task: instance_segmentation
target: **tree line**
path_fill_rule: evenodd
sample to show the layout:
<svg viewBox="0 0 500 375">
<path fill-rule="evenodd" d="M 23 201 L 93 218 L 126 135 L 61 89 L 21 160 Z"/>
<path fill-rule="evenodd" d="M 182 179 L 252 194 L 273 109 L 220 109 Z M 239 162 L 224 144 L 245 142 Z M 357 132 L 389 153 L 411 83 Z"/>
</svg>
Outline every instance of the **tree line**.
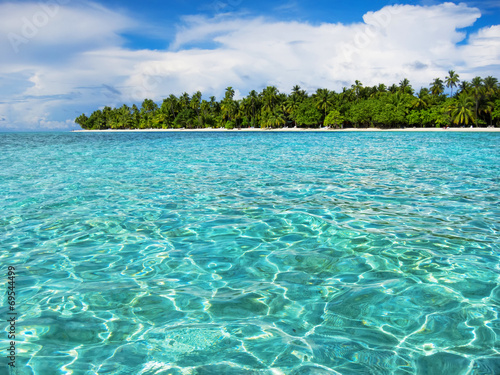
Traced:
<svg viewBox="0 0 500 375">
<path fill-rule="evenodd" d="M 421 88 L 417 94 L 406 77 L 397 85 L 365 86 L 358 80 L 349 88 L 345 87 L 338 93 L 322 87 L 310 95 L 298 85 L 294 86 L 290 94 L 282 93 L 274 86 L 268 86 L 259 93 L 253 90 L 245 97 L 239 100 L 234 100 L 235 90 L 231 87 L 226 88 L 224 98 L 218 102 L 213 95 L 207 100 L 203 99 L 200 90 L 192 95 L 184 93 L 178 97 L 172 94 L 159 105 L 150 99 L 145 99 L 139 109 L 135 104 L 130 107 L 125 104 L 118 108 L 105 107 L 95 111 L 88 117 L 83 113 L 74 121 L 84 129 L 94 130 L 109 129 L 227 128 L 244 128 L 257 127 L 266 128 L 295 127 L 366 128 L 370 127 L 385 128 L 466 126 L 482 127 L 491 125 L 498 126 L 500 122 L 500 86 L 497 78 L 490 76 L 484 78 L 476 77 L 470 81 L 460 81 L 458 74 L 451 70 L 445 79 L 437 78 L 426 88 Z M 445 95 L 446 86 L 450 91 L 450 95 Z"/>
</svg>

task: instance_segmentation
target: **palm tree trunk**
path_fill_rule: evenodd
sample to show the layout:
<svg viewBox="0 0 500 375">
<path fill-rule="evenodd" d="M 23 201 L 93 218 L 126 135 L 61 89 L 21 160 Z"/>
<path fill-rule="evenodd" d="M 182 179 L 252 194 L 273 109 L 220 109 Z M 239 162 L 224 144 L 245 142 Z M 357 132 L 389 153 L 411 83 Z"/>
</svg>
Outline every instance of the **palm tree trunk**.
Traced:
<svg viewBox="0 0 500 375">
<path fill-rule="evenodd" d="M 175 121 L 176 115 L 175 117 L 175 112 L 172 106 L 171 105 L 171 110 Z"/>
<path fill-rule="evenodd" d="M 476 109 L 475 107 L 476 111 L 475 126 L 477 129 L 478 123 L 478 100 L 476 100 Z"/>
</svg>

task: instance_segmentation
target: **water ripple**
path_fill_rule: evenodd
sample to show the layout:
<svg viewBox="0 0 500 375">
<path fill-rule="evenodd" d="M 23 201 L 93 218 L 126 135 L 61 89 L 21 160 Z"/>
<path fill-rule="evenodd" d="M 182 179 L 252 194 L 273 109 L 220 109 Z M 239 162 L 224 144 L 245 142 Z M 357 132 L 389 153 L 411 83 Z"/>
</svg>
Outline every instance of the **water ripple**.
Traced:
<svg viewBox="0 0 500 375">
<path fill-rule="evenodd" d="M 316 134 L 219 133 L 7 134 L 0 135 L 1 259 L 4 271 L 9 264 L 17 267 L 18 363 L 25 374 L 218 374 L 500 374 L 499 320 L 500 290 L 500 212 L 499 163 L 500 137 L 496 134 L 428 134 L 424 133 Z M 7 305 L 3 298 L 0 313 L 6 317 Z"/>
</svg>

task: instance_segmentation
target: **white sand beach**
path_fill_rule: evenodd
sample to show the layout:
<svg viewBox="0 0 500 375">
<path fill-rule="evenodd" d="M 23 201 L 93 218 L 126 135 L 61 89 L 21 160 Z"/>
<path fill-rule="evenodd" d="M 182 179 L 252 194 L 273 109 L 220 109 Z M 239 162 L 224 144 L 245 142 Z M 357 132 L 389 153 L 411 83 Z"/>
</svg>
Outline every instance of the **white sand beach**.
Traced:
<svg viewBox="0 0 500 375">
<path fill-rule="evenodd" d="M 117 129 L 95 130 L 74 130 L 71 132 L 500 132 L 500 128 L 489 127 L 489 128 L 416 128 L 390 129 L 368 128 L 364 129 L 358 128 L 339 129 L 319 128 L 269 128 L 265 129 L 259 128 L 248 128 L 236 129 L 214 128 L 188 129 Z"/>
</svg>

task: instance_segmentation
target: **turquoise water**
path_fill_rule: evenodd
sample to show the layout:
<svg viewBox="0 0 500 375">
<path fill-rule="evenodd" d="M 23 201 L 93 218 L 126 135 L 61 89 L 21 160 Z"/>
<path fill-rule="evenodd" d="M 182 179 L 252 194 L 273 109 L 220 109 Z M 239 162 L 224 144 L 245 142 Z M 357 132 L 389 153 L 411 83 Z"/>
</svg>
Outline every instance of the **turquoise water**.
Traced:
<svg viewBox="0 0 500 375">
<path fill-rule="evenodd" d="M 233 133 L 98 133 L 0 134 L 0 254 L 2 275 L 0 318 L 7 317 L 7 266 L 16 266 L 17 358 L 18 374 L 149 374 L 293 374 L 500 374 L 500 238 L 500 134 L 414 133 Z M 7 352 L 2 350 L 0 364 L 5 369 Z M 2 348 L 6 347 L 6 329 L 2 328 Z"/>
</svg>

